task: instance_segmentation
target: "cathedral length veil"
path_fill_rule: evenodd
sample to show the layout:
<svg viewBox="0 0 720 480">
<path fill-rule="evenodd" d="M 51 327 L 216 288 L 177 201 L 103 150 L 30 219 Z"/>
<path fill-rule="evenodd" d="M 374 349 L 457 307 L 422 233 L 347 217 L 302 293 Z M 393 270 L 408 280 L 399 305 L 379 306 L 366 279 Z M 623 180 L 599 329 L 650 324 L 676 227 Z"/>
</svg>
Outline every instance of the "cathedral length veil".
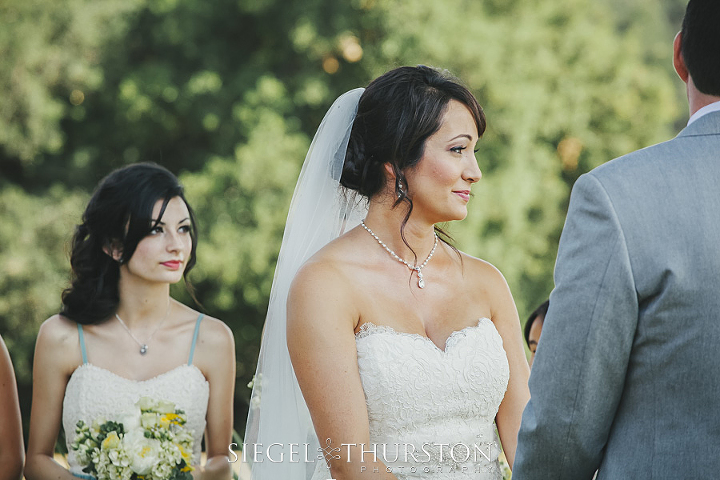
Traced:
<svg viewBox="0 0 720 480">
<path fill-rule="evenodd" d="M 345 93 L 336 100 L 326 114 L 315 135 L 302 168 L 292 199 L 273 282 L 250 405 L 244 442 L 245 458 L 251 463 L 257 443 L 259 461 L 252 463 L 252 480 L 305 480 L 311 478 L 316 463 L 305 463 L 305 444 L 309 444 L 307 458 L 311 460 L 317 459 L 319 443 L 306 405 L 292 367 L 286 343 L 286 302 L 291 283 L 301 265 L 326 244 L 359 224 L 367 212 L 367 203 L 359 197 L 339 184 L 349 137 L 360 97 L 365 89 L 359 88 Z M 272 444 L 281 444 L 270 449 L 270 456 L 277 464 L 267 458 L 268 447 Z M 283 462 L 278 462 L 281 451 L 284 455 Z M 292 448 L 292 459 L 290 444 L 300 444 Z"/>
</svg>

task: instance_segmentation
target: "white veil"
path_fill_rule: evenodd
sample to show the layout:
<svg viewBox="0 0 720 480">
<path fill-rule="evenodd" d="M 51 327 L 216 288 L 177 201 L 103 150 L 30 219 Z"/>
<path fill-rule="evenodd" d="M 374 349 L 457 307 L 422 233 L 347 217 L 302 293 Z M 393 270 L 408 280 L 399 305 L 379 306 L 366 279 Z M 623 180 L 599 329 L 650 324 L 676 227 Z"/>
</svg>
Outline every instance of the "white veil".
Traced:
<svg viewBox="0 0 720 480">
<path fill-rule="evenodd" d="M 319 445 L 306 404 L 298 385 L 291 363 L 286 342 L 286 304 L 289 287 L 299 268 L 305 261 L 330 241 L 358 225 L 367 212 L 367 203 L 339 184 L 349 138 L 360 97 L 365 89 L 359 88 L 345 93 L 336 100 L 326 114 L 315 135 L 302 168 L 291 203 L 273 282 L 250 405 L 244 444 L 244 456 L 252 465 L 252 480 L 308 480 L 315 469 L 315 463 L 305 463 L 305 456 L 312 460 L 317 457 Z M 261 454 L 256 462 L 252 461 L 256 447 Z M 270 449 L 272 461 L 266 455 L 270 444 L 279 444 Z M 280 452 L 285 455 L 280 463 Z"/>
</svg>

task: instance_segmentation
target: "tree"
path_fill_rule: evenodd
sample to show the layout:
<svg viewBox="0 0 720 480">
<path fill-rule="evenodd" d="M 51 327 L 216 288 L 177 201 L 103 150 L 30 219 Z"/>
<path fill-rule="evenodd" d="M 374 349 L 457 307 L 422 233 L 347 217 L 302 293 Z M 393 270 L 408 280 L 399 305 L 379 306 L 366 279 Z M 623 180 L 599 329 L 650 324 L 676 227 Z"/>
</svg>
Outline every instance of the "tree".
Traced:
<svg viewBox="0 0 720 480">
<path fill-rule="evenodd" d="M 669 42 L 679 0 L 640 2 L 561 0 L 539 3 L 525 0 L 447 1 L 372 0 L 287 2 L 280 0 L 164 0 L 152 1 L 27 0 L 0 5 L 0 84 L 9 94 L 0 99 L 0 213 L 4 221 L 0 233 L 0 328 L 14 357 L 23 394 L 27 396 L 32 343 L 40 322 L 59 309 L 59 295 L 69 279 L 66 246 L 92 187 L 114 167 L 137 161 L 157 161 L 180 175 L 200 224 L 199 262 L 191 277 L 203 305 L 210 314 L 226 321 L 235 332 L 238 357 L 236 428 L 242 432 L 260 336 L 288 205 L 300 166 L 317 124 L 335 97 L 398 65 L 422 63 L 450 69 L 474 91 L 486 111 L 489 126 L 476 154 L 485 178 L 474 189 L 469 218 L 451 227 L 460 249 L 495 263 L 507 277 L 523 319 L 552 289 L 552 269 L 571 185 L 580 174 L 616 156 L 670 137 L 674 122 L 683 116 L 679 86 L 671 72 Z M 173 293 L 190 303 L 182 287 Z"/>
</svg>

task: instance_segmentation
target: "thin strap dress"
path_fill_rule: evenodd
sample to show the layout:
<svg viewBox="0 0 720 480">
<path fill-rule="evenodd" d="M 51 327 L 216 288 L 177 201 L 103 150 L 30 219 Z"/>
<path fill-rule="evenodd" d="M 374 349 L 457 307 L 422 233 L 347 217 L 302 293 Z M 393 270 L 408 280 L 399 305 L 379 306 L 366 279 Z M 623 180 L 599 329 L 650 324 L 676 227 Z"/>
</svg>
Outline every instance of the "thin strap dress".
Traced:
<svg viewBox="0 0 720 480">
<path fill-rule="evenodd" d="M 76 477 L 90 479 L 94 478 L 82 472 L 83 467 L 79 465 L 71 446 L 75 436 L 75 427 L 79 419 L 89 423 L 99 417 L 111 419 L 118 415 L 131 411 L 137 401 L 144 396 L 173 402 L 186 413 L 188 421 L 186 425 L 193 433 L 194 440 L 193 455 L 193 466 L 200 463 L 201 440 L 205 430 L 207 409 L 209 396 L 209 384 L 203 374 L 193 363 L 193 358 L 201 321 L 205 315 L 200 314 L 196 322 L 188 362 L 147 380 L 137 381 L 120 376 L 108 370 L 89 363 L 87 355 L 82 325 L 78 324 L 78 331 L 83 363 L 75 369 L 67 384 L 64 397 L 62 418 L 68 452 L 68 463 L 71 471 Z"/>
</svg>

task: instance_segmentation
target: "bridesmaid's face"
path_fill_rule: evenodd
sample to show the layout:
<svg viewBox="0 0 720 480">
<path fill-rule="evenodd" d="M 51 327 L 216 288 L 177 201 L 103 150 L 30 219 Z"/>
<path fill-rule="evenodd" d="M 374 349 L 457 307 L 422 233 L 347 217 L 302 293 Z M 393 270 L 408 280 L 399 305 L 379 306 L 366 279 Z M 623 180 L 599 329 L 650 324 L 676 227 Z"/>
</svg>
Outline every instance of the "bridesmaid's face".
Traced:
<svg viewBox="0 0 720 480">
<path fill-rule="evenodd" d="M 538 343 L 540 338 L 544 321 L 544 316 L 535 317 L 531 326 L 528 337 L 528 346 L 531 352 L 531 356 L 528 364 L 532 367 L 534 360 Z"/>
<path fill-rule="evenodd" d="M 406 172 L 408 187 L 408 195 L 413 201 L 413 216 L 418 215 L 423 216 L 431 223 L 437 223 L 465 218 L 472 184 L 478 181 L 482 176 L 474 154 L 474 149 L 478 139 L 478 131 L 471 112 L 465 105 L 455 100 L 451 100 L 438 130 L 425 141 L 423 155 L 417 165 Z"/>
<path fill-rule="evenodd" d="M 131 258 L 121 270 L 121 275 L 129 275 L 150 283 L 177 283 L 181 279 L 192 250 L 191 226 L 189 211 L 184 201 L 179 197 L 174 197 L 169 201 L 160 221 L 150 234 L 141 240 Z M 159 199 L 153 209 L 153 224 L 159 217 L 164 199 Z"/>
</svg>

